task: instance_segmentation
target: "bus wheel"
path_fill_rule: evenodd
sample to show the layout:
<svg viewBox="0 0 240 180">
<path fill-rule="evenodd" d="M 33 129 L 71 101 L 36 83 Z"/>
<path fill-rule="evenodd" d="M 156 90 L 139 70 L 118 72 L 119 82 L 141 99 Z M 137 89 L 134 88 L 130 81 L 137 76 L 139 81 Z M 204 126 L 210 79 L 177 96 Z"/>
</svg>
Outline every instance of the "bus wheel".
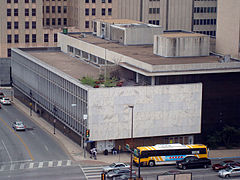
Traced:
<svg viewBox="0 0 240 180">
<path fill-rule="evenodd" d="M 153 161 L 149 161 L 149 164 L 147 164 L 151 167 L 155 166 L 155 162 Z"/>
</svg>

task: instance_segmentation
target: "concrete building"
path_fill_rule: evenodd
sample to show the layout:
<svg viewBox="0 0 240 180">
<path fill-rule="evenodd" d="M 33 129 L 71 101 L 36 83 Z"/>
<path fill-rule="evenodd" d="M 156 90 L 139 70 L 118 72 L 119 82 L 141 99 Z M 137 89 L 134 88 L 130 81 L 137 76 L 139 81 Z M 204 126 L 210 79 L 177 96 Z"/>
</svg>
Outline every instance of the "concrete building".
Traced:
<svg viewBox="0 0 240 180">
<path fill-rule="evenodd" d="M 82 145 L 86 140 L 86 129 L 90 130 L 90 136 L 88 140 L 88 145 L 95 144 L 100 151 L 120 145 L 130 144 L 132 120 L 133 120 L 133 135 L 135 145 L 147 145 L 159 143 L 202 143 L 207 134 L 225 124 L 239 126 L 238 121 L 240 117 L 239 110 L 239 86 L 240 63 L 230 58 L 225 62 L 221 56 L 209 54 L 209 45 L 205 42 L 210 41 L 206 36 L 192 33 L 172 32 L 153 36 L 167 39 L 171 36 L 186 42 L 180 50 L 184 52 L 184 47 L 192 52 L 181 57 L 177 56 L 173 57 L 163 57 L 161 53 L 153 54 L 154 50 L 159 48 L 166 52 L 169 46 L 158 47 L 159 42 L 140 44 L 127 46 L 120 42 L 122 31 L 115 32 L 114 41 L 102 38 L 89 33 L 80 33 L 58 34 L 58 48 L 45 48 L 12 49 L 12 77 L 15 90 L 15 96 L 25 102 L 31 101 L 34 105 L 34 109 L 52 123 L 54 118 L 58 120 L 56 125 L 61 131 L 69 130 L 67 135 Z M 95 88 L 81 83 L 79 79 L 88 76 L 96 79 L 102 74 L 106 76 L 114 73 L 123 83 L 123 87 L 103 87 L 99 85 Z M 204 48 L 204 53 L 195 50 L 195 48 Z M 172 49 L 183 45 L 172 44 Z M 141 26 L 136 26 L 136 30 L 142 31 Z M 114 28 L 116 24 L 111 24 L 110 29 Z M 203 42 L 199 46 L 199 38 Z M 234 83 L 235 87 L 228 85 Z M 141 33 L 137 33 L 141 39 Z M 127 25 L 126 29 L 132 27 Z M 194 48 L 189 49 L 192 44 Z M 46 114 L 51 114 L 52 118 Z"/>
<path fill-rule="evenodd" d="M 218 19 L 217 23 L 216 46 L 216 52 L 226 55 L 229 55 L 233 57 L 238 58 L 240 57 L 240 1 L 236 1 L 232 0 L 228 1 L 220 0 L 218 2 L 218 14 L 217 19 Z"/>
<path fill-rule="evenodd" d="M 11 48 L 18 47 L 51 47 L 57 45 L 57 32 L 62 31 L 62 28 L 68 27 L 69 32 L 71 27 L 77 28 L 82 32 L 91 32 L 93 27 L 93 19 L 130 19 L 156 25 L 160 25 L 165 30 L 180 30 L 193 31 L 211 35 L 215 35 L 216 13 L 216 0 L 209 1 L 189 0 L 119 0 L 45 0 L 41 1 L 31 0 L 20 0 L 16 1 L 12 0 L 3 0 L 0 9 L 0 32 L 0 56 L 5 58 L 10 56 Z"/>
</svg>

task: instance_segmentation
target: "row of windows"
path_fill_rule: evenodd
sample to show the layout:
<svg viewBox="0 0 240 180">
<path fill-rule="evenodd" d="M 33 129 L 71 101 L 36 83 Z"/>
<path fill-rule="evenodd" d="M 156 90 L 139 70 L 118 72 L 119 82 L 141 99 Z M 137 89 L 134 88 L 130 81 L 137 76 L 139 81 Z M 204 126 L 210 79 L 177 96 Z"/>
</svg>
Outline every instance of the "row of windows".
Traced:
<svg viewBox="0 0 240 180">
<path fill-rule="evenodd" d="M 216 0 L 194 0 L 197 1 L 218 1 Z"/>
<path fill-rule="evenodd" d="M 194 25 L 216 25 L 216 19 L 194 19 L 193 22 Z"/>
<path fill-rule="evenodd" d="M 50 26 L 50 19 L 51 21 L 51 25 L 56 26 L 54 25 L 62 26 L 60 25 L 67 25 L 67 18 L 63 18 L 63 24 L 62 23 L 62 18 L 54 19 L 55 18 L 49 19 L 51 18 L 46 18 L 46 25 L 49 26 Z M 43 26 L 44 24 L 44 18 L 43 20 Z"/>
<path fill-rule="evenodd" d="M 45 1 L 49 1 L 50 0 L 45 0 Z M 51 0 L 54 1 L 56 0 Z M 62 0 L 57 0 L 60 1 Z M 66 1 L 68 0 L 63 0 Z M 44 0 L 42 1 L 44 2 Z"/>
<path fill-rule="evenodd" d="M 7 3 L 11 3 L 13 1 L 11 0 L 7 0 Z M 18 0 L 13 0 L 14 3 L 18 3 Z M 36 0 L 31 0 L 32 3 L 36 3 Z M 25 3 L 29 3 L 29 0 L 25 0 Z"/>
<path fill-rule="evenodd" d="M 204 34 L 212 36 L 216 36 L 216 31 L 194 31 L 197 33 Z"/>
<path fill-rule="evenodd" d="M 149 24 L 160 25 L 160 21 L 158 20 L 149 20 L 149 22 L 148 20 Z"/>
<path fill-rule="evenodd" d="M 12 16 L 12 9 L 7 9 L 7 16 Z M 18 16 L 18 9 L 13 9 L 13 12 L 14 16 Z M 25 16 L 29 16 L 29 9 L 25 9 Z M 32 9 L 32 16 L 36 16 L 36 9 Z"/>
<path fill-rule="evenodd" d="M 87 7 L 85 10 L 85 16 L 89 16 L 90 12 L 90 11 Z M 104 8 L 102 8 L 101 12 L 102 16 L 105 16 L 106 14 L 106 9 Z M 112 8 L 108 8 L 107 11 L 109 16 L 113 15 L 112 14 Z M 92 11 L 92 16 L 95 16 L 96 14 L 96 9 L 95 8 L 91 9 Z"/>
<path fill-rule="evenodd" d="M 61 7 L 63 6 L 57 6 L 57 12 L 59 13 L 63 13 L 61 12 L 66 13 L 67 13 L 67 6 Z M 45 13 L 50 13 L 50 6 L 46 6 L 45 9 Z M 56 12 L 56 6 L 51 6 L 51 12 L 54 13 Z M 43 14 L 44 12 L 44 5 L 43 8 L 42 7 L 43 10 Z M 62 9 L 63 7 L 63 11 Z"/>
<path fill-rule="evenodd" d="M 216 13 L 217 11 L 217 7 L 195 7 L 194 9 L 194 13 Z"/>
<path fill-rule="evenodd" d="M 206 154 L 206 148 L 195 148 L 191 149 L 183 149 L 175 150 L 177 149 L 173 150 L 158 150 L 142 151 L 141 153 L 141 157 L 144 158 L 145 158 L 153 156 L 166 156 L 179 155 L 183 155 L 200 154 Z"/>
<path fill-rule="evenodd" d="M 160 14 L 160 8 L 149 8 L 149 14 Z"/>
<path fill-rule="evenodd" d="M 13 36 L 14 37 L 14 41 L 12 41 L 12 36 L 13 35 L 9 34 L 7 36 L 7 43 L 13 43 L 11 42 L 18 43 L 19 43 L 19 36 L 20 35 L 16 34 Z M 25 34 L 25 43 L 29 43 L 30 41 L 30 36 L 29 34 Z M 37 36 L 36 34 L 32 34 L 32 43 L 36 43 Z M 49 34 L 44 34 L 44 42 L 49 42 Z M 54 42 L 57 42 L 57 34 L 54 34 Z"/>
<path fill-rule="evenodd" d="M 112 3 L 112 0 L 101 0 L 102 3 L 107 3 L 105 2 Z M 85 3 L 89 3 L 90 1 L 91 0 L 85 0 Z M 92 0 L 91 2 L 94 3 L 96 3 L 96 0 Z"/>
<path fill-rule="evenodd" d="M 25 29 L 29 29 L 30 27 L 30 23 L 31 22 L 27 21 L 25 23 Z M 12 22 L 7 22 L 7 29 L 12 29 Z M 36 29 L 36 21 L 32 21 L 31 25 L 32 23 L 32 29 Z M 14 22 L 14 29 L 18 29 L 19 25 L 19 23 L 18 22 Z"/>
</svg>

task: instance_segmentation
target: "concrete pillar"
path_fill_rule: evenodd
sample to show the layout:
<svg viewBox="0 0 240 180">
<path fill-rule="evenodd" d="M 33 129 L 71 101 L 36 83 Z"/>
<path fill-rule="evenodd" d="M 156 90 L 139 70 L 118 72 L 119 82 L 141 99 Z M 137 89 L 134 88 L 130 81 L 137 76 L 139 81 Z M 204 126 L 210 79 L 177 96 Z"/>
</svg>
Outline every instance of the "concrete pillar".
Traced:
<svg viewBox="0 0 240 180">
<path fill-rule="evenodd" d="M 155 85 L 155 76 L 152 76 L 151 79 L 151 85 Z"/>
</svg>

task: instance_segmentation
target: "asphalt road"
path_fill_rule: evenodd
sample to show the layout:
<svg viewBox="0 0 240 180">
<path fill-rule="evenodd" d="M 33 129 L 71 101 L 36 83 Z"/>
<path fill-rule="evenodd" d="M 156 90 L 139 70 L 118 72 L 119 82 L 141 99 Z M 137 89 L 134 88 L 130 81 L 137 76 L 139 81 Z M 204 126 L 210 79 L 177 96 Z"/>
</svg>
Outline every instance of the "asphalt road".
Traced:
<svg viewBox="0 0 240 180">
<path fill-rule="evenodd" d="M 41 129 L 35 124 L 23 113 L 17 109 L 14 105 L 6 106 L 2 105 L 2 109 L 0 109 L 0 180 L 6 179 L 31 180 L 37 179 L 38 180 L 56 180 L 86 179 L 84 175 L 79 166 L 75 164 L 64 150 L 55 140 L 53 134 L 51 135 L 47 133 Z M 24 122 L 26 126 L 26 131 L 15 131 L 12 127 L 12 123 L 19 120 Z"/>
</svg>

